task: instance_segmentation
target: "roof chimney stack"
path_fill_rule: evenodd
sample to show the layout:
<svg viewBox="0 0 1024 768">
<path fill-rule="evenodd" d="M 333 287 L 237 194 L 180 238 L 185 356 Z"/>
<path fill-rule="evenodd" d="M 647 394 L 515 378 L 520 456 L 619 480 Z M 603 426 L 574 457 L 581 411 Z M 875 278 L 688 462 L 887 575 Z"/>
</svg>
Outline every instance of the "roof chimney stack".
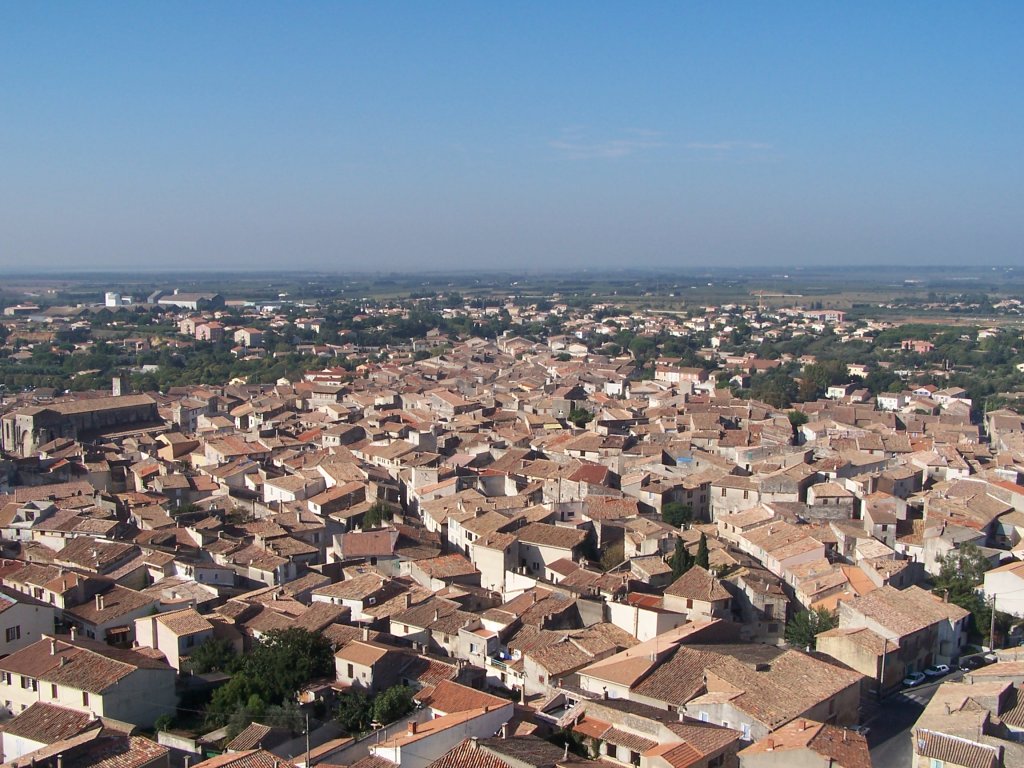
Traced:
<svg viewBox="0 0 1024 768">
<path fill-rule="evenodd" d="M 95 597 L 96 610 L 100 611 L 104 610 L 104 598 L 103 594 L 97 594 Z"/>
<path fill-rule="evenodd" d="M 50 641 L 50 655 L 52 656 L 56 655 L 56 643 L 55 639 L 51 638 Z"/>
<path fill-rule="evenodd" d="M 77 634 L 77 627 L 73 625 L 70 628 L 70 638 L 72 642 L 75 642 Z"/>
<path fill-rule="evenodd" d="M 417 732 L 417 723 L 414 721 L 410 721 L 408 724 L 408 735 L 415 735 Z"/>
<path fill-rule="evenodd" d="M 368 626 L 364 626 L 362 635 L 363 641 L 369 642 L 370 638 L 369 634 L 370 630 Z"/>
</svg>

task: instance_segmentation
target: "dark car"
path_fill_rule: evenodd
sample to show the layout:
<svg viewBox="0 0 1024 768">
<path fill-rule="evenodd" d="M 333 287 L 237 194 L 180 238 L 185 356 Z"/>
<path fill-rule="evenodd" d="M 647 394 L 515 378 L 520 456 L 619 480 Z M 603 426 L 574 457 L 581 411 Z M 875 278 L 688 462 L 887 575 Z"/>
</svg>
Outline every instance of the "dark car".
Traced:
<svg viewBox="0 0 1024 768">
<path fill-rule="evenodd" d="M 961 657 L 959 664 L 959 669 L 963 671 L 972 671 L 988 665 L 992 663 L 984 654 L 978 654 L 976 655 Z"/>
</svg>

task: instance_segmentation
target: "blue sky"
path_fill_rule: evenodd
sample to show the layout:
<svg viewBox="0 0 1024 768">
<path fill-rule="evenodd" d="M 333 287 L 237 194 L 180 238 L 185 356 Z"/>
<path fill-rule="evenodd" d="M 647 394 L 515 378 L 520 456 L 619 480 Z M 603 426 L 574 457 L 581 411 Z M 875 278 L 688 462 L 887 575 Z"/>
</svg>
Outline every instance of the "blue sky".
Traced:
<svg viewBox="0 0 1024 768">
<path fill-rule="evenodd" d="M 622 2 L 262 2 L 28 3 L 0 0 L 0 268 L 296 268 L 349 270 L 816 264 L 1018 264 L 1024 255 L 1024 3 Z"/>
</svg>

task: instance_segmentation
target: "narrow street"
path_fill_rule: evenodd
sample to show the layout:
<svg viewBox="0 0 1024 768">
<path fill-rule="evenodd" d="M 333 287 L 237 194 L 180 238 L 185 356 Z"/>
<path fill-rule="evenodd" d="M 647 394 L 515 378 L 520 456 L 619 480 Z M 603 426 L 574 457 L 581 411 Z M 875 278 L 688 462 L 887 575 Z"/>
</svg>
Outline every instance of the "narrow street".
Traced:
<svg viewBox="0 0 1024 768">
<path fill-rule="evenodd" d="M 944 682 L 954 682 L 962 679 L 964 673 L 955 671 L 947 676 L 914 688 L 904 689 L 889 696 L 871 709 L 864 722 L 871 729 L 867 737 L 874 768 L 904 768 L 912 764 L 912 749 L 910 731 L 939 686 Z"/>
</svg>

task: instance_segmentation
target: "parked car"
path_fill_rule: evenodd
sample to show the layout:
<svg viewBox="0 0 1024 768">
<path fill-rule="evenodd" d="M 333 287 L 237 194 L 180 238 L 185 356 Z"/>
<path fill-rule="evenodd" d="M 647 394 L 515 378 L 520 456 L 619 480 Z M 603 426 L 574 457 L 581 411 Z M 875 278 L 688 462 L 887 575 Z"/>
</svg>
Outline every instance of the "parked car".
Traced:
<svg viewBox="0 0 1024 768">
<path fill-rule="evenodd" d="M 911 672 L 902 681 L 903 685 L 907 687 L 914 687 L 924 682 L 927 678 L 922 672 Z"/>
<path fill-rule="evenodd" d="M 972 671 L 980 668 L 986 666 L 989 662 L 986 661 L 983 656 L 977 655 L 973 656 L 968 656 L 960 658 L 959 667 L 961 671 Z"/>
<path fill-rule="evenodd" d="M 937 665 L 933 665 L 922 671 L 927 677 L 940 677 L 949 673 L 951 669 L 947 664 L 939 664 Z"/>
</svg>

